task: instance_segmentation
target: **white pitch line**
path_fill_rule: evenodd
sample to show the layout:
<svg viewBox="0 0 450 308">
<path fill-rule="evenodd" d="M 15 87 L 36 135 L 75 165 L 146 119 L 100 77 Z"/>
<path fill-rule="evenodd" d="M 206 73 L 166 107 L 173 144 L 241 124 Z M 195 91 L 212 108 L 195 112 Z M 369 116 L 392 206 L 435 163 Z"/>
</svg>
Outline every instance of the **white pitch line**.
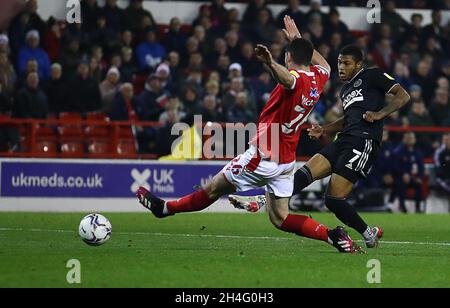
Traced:
<svg viewBox="0 0 450 308">
<path fill-rule="evenodd" d="M 118 232 L 115 234 L 130 235 L 160 236 L 194 237 L 208 237 L 219 238 L 242 239 L 269 240 L 283 241 L 284 240 L 297 240 L 297 238 L 277 237 L 272 237 L 264 236 L 266 237 L 246 236 L 218 235 L 208 234 L 182 234 L 160 233 L 134 232 Z M 34 229 L 12 228 L 0 228 L 0 232 L 14 231 L 25 232 L 58 233 L 75 233 L 75 231 L 67 230 Z M 420 242 L 398 241 L 379 241 L 383 244 L 402 245 L 415 245 L 438 246 L 450 246 L 450 243 L 426 242 Z M 358 242 L 364 242 L 362 241 L 355 241 Z"/>
</svg>

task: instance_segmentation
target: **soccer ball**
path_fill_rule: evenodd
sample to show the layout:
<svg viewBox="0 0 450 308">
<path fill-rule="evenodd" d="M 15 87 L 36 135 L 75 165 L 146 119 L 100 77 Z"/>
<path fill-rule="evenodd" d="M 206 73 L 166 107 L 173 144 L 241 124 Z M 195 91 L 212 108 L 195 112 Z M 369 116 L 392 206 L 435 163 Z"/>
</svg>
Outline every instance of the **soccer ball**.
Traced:
<svg viewBox="0 0 450 308">
<path fill-rule="evenodd" d="M 99 214 L 89 214 L 81 220 L 79 227 L 79 234 L 81 239 L 87 244 L 91 246 L 99 246 L 103 244 L 109 240 L 111 236 L 112 230 L 112 226 L 107 218 Z"/>
</svg>

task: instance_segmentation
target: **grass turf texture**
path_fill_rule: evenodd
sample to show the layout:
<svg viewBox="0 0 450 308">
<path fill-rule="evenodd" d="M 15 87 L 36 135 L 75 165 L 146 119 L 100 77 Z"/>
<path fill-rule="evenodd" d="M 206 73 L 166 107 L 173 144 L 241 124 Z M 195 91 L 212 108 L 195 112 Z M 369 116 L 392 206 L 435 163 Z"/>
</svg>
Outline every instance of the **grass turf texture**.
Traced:
<svg viewBox="0 0 450 308">
<path fill-rule="evenodd" d="M 343 255 L 324 243 L 313 241 L 279 231 L 272 227 L 265 214 L 183 214 L 160 221 L 147 214 L 104 214 L 113 223 L 113 238 L 102 247 L 89 247 L 78 238 L 78 224 L 84 214 L 0 213 L 0 287 L 74 287 L 66 282 L 67 269 L 66 264 L 69 259 L 78 259 L 81 263 L 81 287 L 170 287 L 195 288 L 214 287 L 218 288 L 269 287 L 450 287 L 450 246 L 427 244 L 449 242 L 450 227 L 449 216 L 410 216 L 369 214 L 364 216 L 369 223 L 381 225 L 385 231 L 384 241 L 424 243 L 422 244 L 384 243 L 377 250 L 369 250 L 368 255 Z M 367 284 L 366 277 L 368 272 L 367 263 L 371 259 L 378 259 L 381 263 L 382 283 L 378 285 Z M 330 226 L 337 226 L 338 222 L 331 214 L 313 214 L 315 219 Z M 354 240 L 361 238 L 351 231 Z M 54 230 L 66 230 L 61 233 Z"/>
</svg>

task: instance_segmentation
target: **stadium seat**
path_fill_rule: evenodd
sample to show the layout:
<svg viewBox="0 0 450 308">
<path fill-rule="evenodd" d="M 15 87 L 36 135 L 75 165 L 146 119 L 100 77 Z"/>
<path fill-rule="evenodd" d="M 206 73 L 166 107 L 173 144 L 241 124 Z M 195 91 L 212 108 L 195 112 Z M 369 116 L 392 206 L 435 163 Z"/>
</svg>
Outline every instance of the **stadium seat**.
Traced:
<svg viewBox="0 0 450 308">
<path fill-rule="evenodd" d="M 134 88 L 134 92 L 137 96 L 138 95 L 144 91 L 145 85 L 147 79 L 147 75 L 143 74 L 135 74 L 133 78 L 132 83 Z"/>
<path fill-rule="evenodd" d="M 54 141 L 42 140 L 36 142 L 36 151 L 39 155 L 40 156 L 51 157 L 55 157 L 57 154 L 57 143 Z"/>
<path fill-rule="evenodd" d="M 59 114 L 59 119 L 64 120 L 82 120 L 82 115 L 80 113 L 70 112 L 64 112 Z"/>
<path fill-rule="evenodd" d="M 60 137 L 65 140 L 70 139 L 72 140 L 77 139 L 83 139 L 84 135 L 82 130 L 80 126 L 60 126 L 62 127 L 58 127 L 58 132 Z"/>
<path fill-rule="evenodd" d="M 117 147 L 117 154 L 121 156 L 133 157 L 136 156 L 137 150 L 136 152 L 136 147 L 135 140 L 133 139 L 121 139 L 118 144 Z"/>
<path fill-rule="evenodd" d="M 90 112 L 86 114 L 86 120 L 91 121 L 109 121 L 109 117 L 105 113 L 101 112 Z"/>
<path fill-rule="evenodd" d="M 120 127 L 119 130 L 119 138 L 122 139 L 134 139 L 134 136 L 133 131 L 131 127 Z"/>
<path fill-rule="evenodd" d="M 97 141 L 93 140 L 93 141 L 89 143 L 88 148 L 88 153 L 91 154 L 90 156 L 96 157 L 102 154 L 107 154 L 111 153 L 110 149 L 110 145 L 108 142 L 102 141 Z"/>
<path fill-rule="evenodd" d="M 92 138 L 97 138 L 101 137 L 105 138 L 109 138 L 111 135 L 110 127 L 104 126 L 87 126 L 84 131 L 84 133 L 85 137 L 89 139 Z"/>
<path fill-rule="evenodd" d="M 61 145 L 61 153 L 63 157 L 78 158 L 84 157 L 85 152 L 84 149 L 84 143 L 80 142 L 62 142 Z"/>
</svg>

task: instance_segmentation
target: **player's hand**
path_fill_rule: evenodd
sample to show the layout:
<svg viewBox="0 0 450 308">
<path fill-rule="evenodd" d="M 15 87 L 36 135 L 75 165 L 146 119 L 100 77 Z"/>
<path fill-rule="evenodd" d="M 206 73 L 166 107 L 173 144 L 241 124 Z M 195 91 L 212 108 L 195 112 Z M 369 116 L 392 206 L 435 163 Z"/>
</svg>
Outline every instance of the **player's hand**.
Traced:
<svg viewBox="0 0 450 308">
<path fill-rule="evenodd" d="M 372 123 L 379 120 L 383 119 L 383 117 L 380 113 L 376 112 L 368 111 L 363 115 L 364 120 L 366 120 L 368 122 Z"/>
<path fill-rule="evenodd" d="M 258 59 L 260 61 L 267 65 L 268 65 L 272 64 L 273 60 L 273 58 L 269 50 L 266 46 L 260 44 L 259 43 L 255 49 L 255 52 L 256 56 Z"/>
<path fill-rule="evenodd" d="M 294 21 L 291 17 L 286 15 L 284 18 L 284 21 L 285 29 L 282 29 L 282 30 L 286 36 L 286 37 L 290 42 L 297 38 L 301 38 L 302 37 Z"/>
<path fill-rule="evenodd" d="M 308 133 L 310 138 L 316 140 L 320 139 L 320 137 L 324 134 L 324 130 L 323 127 L 317 124 L 313 124 L 312 127 L 307 129 Z"/>
<path fill-rule="evenodd" d="M 286 15 L 284 18 L 284 21 L 285 29 L 282 29 L 286 36 L 289 41 L 292 41 L 297 38 L 301 38 L 302 37 L 300 32 L 297 27 L 294 21 L 291 17 Z"/>
</svg>

